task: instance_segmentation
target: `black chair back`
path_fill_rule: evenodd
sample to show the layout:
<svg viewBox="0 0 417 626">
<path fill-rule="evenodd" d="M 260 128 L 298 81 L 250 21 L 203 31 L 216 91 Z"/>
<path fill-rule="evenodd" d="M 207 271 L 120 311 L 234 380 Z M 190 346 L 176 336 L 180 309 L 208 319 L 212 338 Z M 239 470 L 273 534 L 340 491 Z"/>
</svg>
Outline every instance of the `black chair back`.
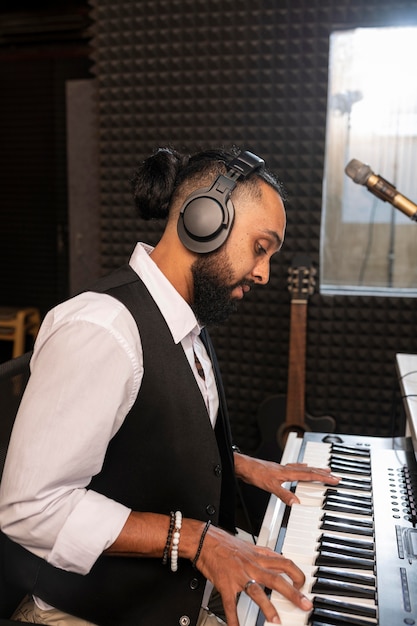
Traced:
<svg viewBox="0 0 417 626">
<path fill-rule="evenodd" d="M 23 355 L 0 364 L 0 481 L 1 478 L 10 437 L 17 411 L 25 388 L 30 374 L 29 364 L 32 352 L 28 352 Z"/>
<path fill-rule="evenodd" d="M 2 474 L 5 460 L 11 432 L 16 414 L 25 388 L 30 375 L 29 364 L 32 352 L 28 352 L 23 355 L 0 364 L 0 481 Z M 0 626 L 17 623 L 4 618 L 9 618 L 23 597 L 22 590 L 15 587 L 8 582 L 4 566 L 4 536 L 0 531 Z"/>
<path fill-rule="evenodd" d="M 13 585 L 8 581 L 6 573 L 4 570 L 4 549 L 5 535 L 0 531 L 0 618 L 9 618 L 13 613 L 25 595 L 25 591 L 20 588 Z M 5 624 L 11 623 L 15 624 L 17 623 L 6 619 L 0 619 L 0 626 L 4 623 Z"/>
</svg>

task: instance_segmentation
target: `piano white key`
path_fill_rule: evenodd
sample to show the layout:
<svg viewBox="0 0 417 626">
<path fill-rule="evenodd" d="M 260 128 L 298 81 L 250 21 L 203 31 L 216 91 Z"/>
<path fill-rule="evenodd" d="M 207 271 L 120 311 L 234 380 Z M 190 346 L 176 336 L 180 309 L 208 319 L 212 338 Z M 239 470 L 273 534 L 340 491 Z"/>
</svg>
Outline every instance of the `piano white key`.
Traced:
<svg viewBox="0 0 417 626">
<path fill-rule="evenodd" d="M 282 626 L 303 626 L 307 624 L 310 613 L 300 609 L 276 591 L 272 591 L 270 598 L 280 617 Z M 306 577 L 306 581 L 301 590 L 303 594 L 312 601 L 313 597 L 309 590 L 312 568 L 305 564 L 298 565 Z M 290 583 L 291 582 L 289 578 L 284 575 Z M 269 623 L 265 621 L 265 625 Z"/>
<path fill-rule="evenodd" d="M 276 609 L 280 618 L 282 626 L 305 626 L 308 622 L 310 613 L 303 611 L 284 598 L 278 598 L 280 599 L 271 598 L 272 603 Z M 273 626 L 271 622 L 265 622 L 265 626 L 269 624 Z"/>
<path fill-rule="evenodd" d="M 328 467 L 331 451 L 331 445 L 323 442 L 314 442 L 310 441 L 306 443 L 304 454 L 303 457 L 303 462 L 314 467 L 321 467 L 323 468 Z"/>
<path fill-rule="evenodd" d="M 291 513 L 288 522 L 288 527 L 297 522 L 304 523 L 308 524 L 310 527 L 317 522 L 318 523 L 320 519 L 323 514 L 323 512 L 320 506 L 311 507 L 307 505 L 299 504 L 294 504 L 291 509 Z"/>
</svg>

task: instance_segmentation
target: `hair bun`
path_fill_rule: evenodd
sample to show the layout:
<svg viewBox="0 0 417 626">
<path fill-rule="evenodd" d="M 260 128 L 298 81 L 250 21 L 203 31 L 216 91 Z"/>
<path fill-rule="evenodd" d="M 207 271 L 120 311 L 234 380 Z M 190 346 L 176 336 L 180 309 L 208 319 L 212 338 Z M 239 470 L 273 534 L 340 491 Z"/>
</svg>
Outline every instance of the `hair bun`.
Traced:
<svg viewBox="0 0 417 626">
<path fill-rule="evenodd" d="M 134 201 L 141 217 L 146 220 L 155 219 L 165 219 L 168 215 L 168 211 L 178 173 L 181 169 L 187 165 L 189 158 L 187 155 L 183 155 L 175 150 L 168 147 L 163 147 L 157 149 L 153 154 L 142 162 L 136 170 L 131 181 Z"/>
</svg>

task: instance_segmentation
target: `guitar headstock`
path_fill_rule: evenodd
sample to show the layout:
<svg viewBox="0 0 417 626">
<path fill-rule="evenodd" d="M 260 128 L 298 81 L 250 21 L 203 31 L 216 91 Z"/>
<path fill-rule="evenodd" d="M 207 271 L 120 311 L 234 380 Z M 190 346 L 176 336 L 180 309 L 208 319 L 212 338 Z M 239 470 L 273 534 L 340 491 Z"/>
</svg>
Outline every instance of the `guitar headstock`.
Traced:
<svg viewBox="0 0 417 626">
<path fill-rule="evenodd" d="M 315 279 L 316 271 L 309 256 L 303 253 L 298 253 L 294 258 L 288 271 L 289 275 L 288 280 L 288 288 L 291 294 L 292 300 L 296 300 L 307 301 L 308 297 L 314 293 L 315 285 Z"/>
</svg>

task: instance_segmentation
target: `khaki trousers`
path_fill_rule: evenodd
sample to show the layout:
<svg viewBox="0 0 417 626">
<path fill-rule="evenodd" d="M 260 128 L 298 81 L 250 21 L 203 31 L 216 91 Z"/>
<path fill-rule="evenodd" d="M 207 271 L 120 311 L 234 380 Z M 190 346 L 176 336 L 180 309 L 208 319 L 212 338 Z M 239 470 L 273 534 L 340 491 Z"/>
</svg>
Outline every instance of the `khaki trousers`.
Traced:
<svg viewBox="0 0 417 626">
<path fill-rule="evenodd" d="M 97 626 L 92 623 L 60 611 L 56 609 L 47 610 L 43 610 L 38 607 L 30 597 L 26 597 L 21 603 L 14 613 L 11 619 L 20 622 L 41 624 L 51 626 Z M 226 623 L 208 611 L 202 609 L 197 622 L 197 626 L 218 626 Z"/>
</svg>

